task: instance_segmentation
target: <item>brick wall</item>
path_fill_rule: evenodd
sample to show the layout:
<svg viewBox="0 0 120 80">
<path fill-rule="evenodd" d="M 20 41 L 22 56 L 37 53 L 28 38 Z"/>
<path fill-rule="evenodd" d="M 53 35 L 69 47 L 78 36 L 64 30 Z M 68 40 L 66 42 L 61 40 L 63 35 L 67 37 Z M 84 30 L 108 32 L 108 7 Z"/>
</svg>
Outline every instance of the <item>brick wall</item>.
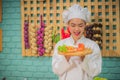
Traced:
<svg viewBox="0 0 120 80">
<path fill-rule="evenodd" d="M 0 28 L 4 29 L 3 30 L 3 50 L 4 51 L 0 52 L 0 80 L 4 77 L 8 78 L 6 79 L 9 80 L 24 80 L 24 78 L 27 78 L 27 80 L 57 80 L 57 76 L 53 74 L 51 66 L 51 57 L 22 57 L 21 54 L 21 19 L 20 12 L 21 14 L 20 7 L 20 0 L 2 0 L 3 12 L 3 16 L 2 23 L 0 23 Z M 120 58 L 103 58 L 103 68 L 102 73 L 98 76 L 109 78 L 107 79 L 114 80 L 120 80 Z"/>
<path fill-rule="evenodd" d="M 102 77 L 108 78 L 110 80 L 120 80 L 120 58 L 103 58 L 103 63 L 102 67 L 103 65 L 102 69 L 102 73 L 99 75 Z"/>
</svg>

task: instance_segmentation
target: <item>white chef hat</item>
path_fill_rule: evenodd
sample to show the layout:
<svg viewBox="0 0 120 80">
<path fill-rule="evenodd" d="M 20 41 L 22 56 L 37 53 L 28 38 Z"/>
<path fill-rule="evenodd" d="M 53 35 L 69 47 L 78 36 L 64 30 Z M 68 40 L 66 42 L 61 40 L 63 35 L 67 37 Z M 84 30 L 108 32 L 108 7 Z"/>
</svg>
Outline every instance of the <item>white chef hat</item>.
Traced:
<svg viewBox="0 0 120 80">
<path fill-rule="evenodd" d="M 77 4 L 74 4 L 74 5 L 69 8 L 69 9 L 64 11 L 62 15 L 63 17 L 64 23 L 68 23 L 68 21 L 74 18 L 79 18 L 87 22 L 90 22 L 91 17 L 90 19 L 91 14 L 88 10 L 87 8 L 84 8 Z"/>
</svg>

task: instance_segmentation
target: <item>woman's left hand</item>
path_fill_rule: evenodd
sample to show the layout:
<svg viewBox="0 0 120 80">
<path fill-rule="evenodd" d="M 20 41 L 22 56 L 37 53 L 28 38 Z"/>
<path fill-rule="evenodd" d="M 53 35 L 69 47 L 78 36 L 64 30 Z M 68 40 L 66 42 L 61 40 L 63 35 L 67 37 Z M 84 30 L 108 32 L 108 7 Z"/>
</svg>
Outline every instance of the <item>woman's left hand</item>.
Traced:
<svg viewBox="0 0 120 80">
<path fill-rule="evenodd" d="M 71 56 L 65 56 L 65 57 L 68 62 Z"/>
<path fill-rule="evenodd" d="M 83 61 L 85 57 L 86 56 L 80 56 L 81 60 Z"/>
</svg>

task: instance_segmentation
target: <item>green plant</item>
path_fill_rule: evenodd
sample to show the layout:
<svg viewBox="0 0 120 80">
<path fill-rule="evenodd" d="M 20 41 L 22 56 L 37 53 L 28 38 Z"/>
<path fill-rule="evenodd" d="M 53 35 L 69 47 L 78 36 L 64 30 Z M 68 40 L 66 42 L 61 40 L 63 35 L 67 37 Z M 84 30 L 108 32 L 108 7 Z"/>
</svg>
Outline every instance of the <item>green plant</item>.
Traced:
<svg viewBox="0 0 120 80">
<path fill-rule="evenodd" d="M 109 80 L 107 78 L 97 77 L 96 77 L 92 80 Z"/>
<path fill-rule="evenodd" d="M 57 43 L 60 39 L 60 35 L 55 35 L 53 32 L 52 37 L 52 39 L 54 43 Z"/>
</svg>

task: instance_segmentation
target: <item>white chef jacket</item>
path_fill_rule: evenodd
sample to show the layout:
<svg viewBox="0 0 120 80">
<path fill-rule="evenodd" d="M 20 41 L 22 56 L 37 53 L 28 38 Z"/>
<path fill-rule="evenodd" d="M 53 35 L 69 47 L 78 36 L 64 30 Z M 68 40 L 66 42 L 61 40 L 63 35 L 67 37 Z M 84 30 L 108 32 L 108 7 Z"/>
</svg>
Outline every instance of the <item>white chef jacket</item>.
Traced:
<svg viewBox="0 0 120 80">
<path fill-rule="evenodd" d="M 59 76 L 59 80 L 93 80 L 93 78 L 101 72 L 101 68 L 102 62 L 101 54 L 99 46 L 93 41 L 87 38 L 86 38 L 83 36 L 78 40 L 76 44 L 74 44 L 74 41 L 72 36 L 70 36 L 70 37 L 59 41 L 56 45 L 54 49 L 54 53 L 52 59 L 52 64 L 53 72 Z M 68 46 L 72 46 L 77 47 L 79 43 L 82 43 L 86 46 L 84 47 L 91 48 L 93 50 L 92 54 L 90 54 L 86 55 L 83 61 L 81 59 L 79 56 L 72 56 L 69 60 L 68 62 L 65 57 L 62 55 L 58 54 L 58 48 L 57 50 L 58 46 L 59 46 L 64 44 Z"/>
</svg>

